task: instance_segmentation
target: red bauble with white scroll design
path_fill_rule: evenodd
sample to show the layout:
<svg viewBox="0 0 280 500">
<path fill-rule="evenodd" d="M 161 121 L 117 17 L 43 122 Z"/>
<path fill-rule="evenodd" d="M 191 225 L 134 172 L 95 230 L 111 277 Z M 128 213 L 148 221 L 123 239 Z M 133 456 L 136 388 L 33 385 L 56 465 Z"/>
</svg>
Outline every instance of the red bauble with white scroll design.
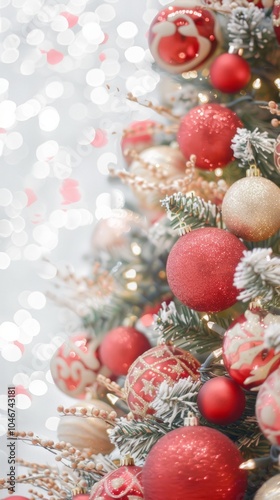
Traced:
<svg viewBox="0 0 280 500">
<path fill-rule="evenodd" d="M 258 423 L 265 437 L 274 445 L 280 445 L 280 403 L 279 405 L 280 397 L 280 368 L 271 373 L 264 383 L 262 385 L 259 391 L 256 402 L 256 415 Z"/>
<path fill-rule="evenodd" d="M 147 351 L 134 362 L 129 369 L 125 384 L 125 388 L 127 403 L 131 411 L 136 418 L 143 418 L 147 414 L 151 414 L 155 412 L 151 407 L 151 403 L 156 396 L 159 385 L 165 380 L 171 385 L 181 379 L 190 377 L 194 380 L 199 380 L 199 374 L 198 370 L 200 363 L 188 352 L 172 346 L 164 345 L 159 345 Z"/>
<path fill-rule="evenodd" d="M 149 48 L 156 62 L 161 68 L 170 73 L 183 73 L 198 68 L 212 56 L 216 49 L 221 36 L 217 21 L 213 13 L 200 5 L 194 6 L 178 6 L 174 5 L 166 8 L 158 13 L 152 22 L 149 32 Z"/>
<path fill-rule="evenodd" d="M 274 151 L 274 163 L 277 170 L 280 174 L 280 135 L 278 135 L 276 139 L 276 141 Z"/>
<path fill-rule="evenodd" d="M 272 21 L 275 34 L 275 35 L 279 45 L 280 43 L 280 0 L 275 0 L 274 3 L 272 14 Z"/>
<path fill-rule="evenodd" d="M 137 466 L 130 465 L 128 466 L 122 466 L 112 472 L 108 473 L 103 479 L 94 485 L 90 495 L 91 500 L 112 500 L 116 499 L 121 500 L 140 500 L 144 499 L 144 495 L 142 483 L 142 468 Z"/>
<path fill-rule="evenodd" d="M 82 333 L 71 338 L 59 347 L 51 359 L 50 368 L 53 379 L 58 388 L 66 394 L 73 397 L 85 395 L 85 389 L 94 383 L 101 366 L 97 353 L 98 344 L 97 340 L 88 338 Z"/>
<path fill-rule="evenodd" d="M 277 369 L 280 364 L 280 353 L 275 353 L 274 349 L 267 349 L 264 344 L 264 334 L 267 327 L 272 324 L 278 323 L 280 327 L 280 317 L 268 313 L 265 317 L 247 310 L 244 315 L 235 320 L 225 334 L 223 342 L 223 358 L 225 367 L 232 378 L 238 383 L 246 389 L 258 390 L 261 385 L 273 371 Z"/>
</svg>

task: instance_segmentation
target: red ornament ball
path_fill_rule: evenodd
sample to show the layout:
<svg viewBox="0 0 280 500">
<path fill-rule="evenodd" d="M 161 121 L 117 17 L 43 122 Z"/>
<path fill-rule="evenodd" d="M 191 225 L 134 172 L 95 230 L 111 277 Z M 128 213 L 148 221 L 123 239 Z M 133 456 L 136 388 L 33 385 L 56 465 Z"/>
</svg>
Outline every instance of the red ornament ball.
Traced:
<svg viewBox="0 0 280 500">
<path fill-rule="evenodd" d="M 276 139 L 276 141 L 274 151 L 274 163 L 277 170 L 280 174 L 280 135 L 278 135 Z M 279 7 L 280 9 L 280 6 Z M 280 30 L 280 27 L 279 28 Z"/>
<path fill-rule="evenodd" d="M 127 403 L 131 411 L 136 418 L 143 418 L 146 414 L 150 414 L 154 413 L 151 403 L 156 396 L 159 385 L 166 380 L 170 386 L 179 380 L 185 378 L 190 377 L 194 380 L 199 380 L 199 374 L 198 370 L 200 363 L 188 352 L 172 346 L 164 345 L 160 345 L 150 349 L 137 359 L 131 366 L 126 377 L 125 388 Z"/>
<path fill-rule="evenodd" d="M 26 497 L 25 497 L 17 495 L 12 495 L 14 496 L 9 496 L 4 498 L 3 500 L 30 500 Z"/>
<path fill-rule="evenodd" d="M 278 44 L 280 44 L 280 5 L 278 1 L 275 1 L 274 4 L 272 12 L 272 19 L 273 27 Z"/>
<path fill-rule="evenodd" d="M 159 12 L 153 20 L 150 28 L 148 41 L 150 50 L 157 64 L 165 70 L 171 73 L 181 73 L 195 69 L 199 67 L 211 57 L 215 51 L 220 37 L 219 26 L 212 12 L 199 5 L 195 6 L 170 6 Z"/>
<path fill-rule="evenodd" d="M 116 499 L 121 500 L 128 500 L 135 499 L 139 500 L 144 499 L 144 495 L 142 483 L 142 468 L 134 465 L 127 466 L 122 466 L 106 475 L 103 479 L 94 485 L 91 494 L 91 500 L 112 500 Z"/>
<path fill-rule="evenodd" d="M 73 500 L 88 500 L 90 499 L 90 495 L 88 494 L 76 494 L 78 495 L 74 495 L 72 499 Z"/>
<path fill-rule="evenodd" d="M 211 65 L 210 70 L 210 82 L 214 88 L 225 93 L 234 93 L 239 91 L 245 87 L 249 83 L 251 76 L 250 66 L 246 60 L 237 54 L 224 53 L 218 56 Z"/>
<path fill-rule="evenodd" d="M 235 500 L 243 498 L 247 486 L 246 472 L 238 468 L 242 461 L 242 456 L 231 440 L 221 432 L 204 426 L 196 426 L 194 427 L 183 427 L 169 432 L 156 443 L 148 455 L 143 468 L 143 483 L 145 494 L 145 500 L 156 500 L 169 499 L 184 500 L 188 499 L 195 500 L 207 500 L 211 499 L 220 500 Z"/>
<path fill-rule="evenodd" d="M 210 422 L 219 425 L 225 425 L 234 422 L 240 418 L 245 408 L 246 402 L 245 394 L 239 385 L 235 381 L 224 376 L 220 376 L 211 379 L 204 383 L 198 394 L 197 402 L 198 408 L 203 417 Z"/>
<path fill-rule="evenodd" d="M 264 344 L 264 337 L 265 331 L 269 325 L 276 323 L 280 324 L 280 317 L 268 314 L 263 318 L 258 314 L 247 310 L 244 315 L 235 320 L 225 334 L 223 341 L 223 358 L 225 367 L 230 375 L 235 381 L 246 389 L 252 389 L 257 390 L 266 379 L 270 373 L 277 369 L 280 364 L 280 353 L 275 354 L 274 349 L 267 349 Z"/>
<path fill-rule="evenodd" d="M 73 337 L 60 346 L 51 359 L 50 368 L 53 379 L 58 388 L 66 394 L 73 397 L 84 395 L 86 387 L 90 386 L 95 382 L 97 374 L 101 366 L 97 354 L 98 344 L 96 339 L 87 338 L 84 333 Z"/>
<path fill-rule="evenodd" d="M 146 119 L 148 120 L 137 121 L 131 123 L 126 131 L 124 136 L 121 142 L 121 147 L 123 154 L 126 158 L 129 164 L 133 158 L 129 153 L 130 149 L 139 153 L 144 150 L 154 145 L 154 139 L 152 131 L 153 127 L 155 127 L 156 123 L 155 121 Z"/>
<path fill-rule="evenodd" d="M 175 296 L 184 304 L 193 309 L 198 311 L 217 312 L 226 309 L 234 304 L 237 299 L 238 291 L 233 284 L 233 280 L 236 267 L 242 256 L 243 252 L 246 248 L 242 242 L 235 236 L 224 230 L 216 228 L 200 228 L 180 237 L 171 250 L 167 262 L 167 279 L 170 287 Z"/>
<path fill-rule="evenodd" d="M 181 119 L 177 136 L 177 139 L 180 149 L 188 161 L 191 155 L 196 155 L 196 166 L 201 169 L 208 170 L 213 170 L 219 167 L 224 167 L 233 160 L 233 153 L 231 147 L 231 142 L 236 133 L 237 129 L 243 127 L 242 123 L 234 112 L 225 107 L 215 103 L 207 103 L 193 108 Z"/>
<path fill-rule="evenodd" d="M 280 446 L 280 403 L 279 405 L 280 397 L 280 370 L 278 369 L 269 375 L 269 376 L 261 386 L 256 399 L 256 415 L 259 426 L 265 437 L 269 440 L 271 444 Z"/>
<path fill-rule="evenodd" d="M 131 364 L 142 354 L 152 347 L 146 336 L 132 327 L 120 326 L 122 327 L 115 328 L 108 332 L 102 341 L 99 350 L 99 355 L 102 363 L 115 375 L 126 375 Z"/>
</svg>

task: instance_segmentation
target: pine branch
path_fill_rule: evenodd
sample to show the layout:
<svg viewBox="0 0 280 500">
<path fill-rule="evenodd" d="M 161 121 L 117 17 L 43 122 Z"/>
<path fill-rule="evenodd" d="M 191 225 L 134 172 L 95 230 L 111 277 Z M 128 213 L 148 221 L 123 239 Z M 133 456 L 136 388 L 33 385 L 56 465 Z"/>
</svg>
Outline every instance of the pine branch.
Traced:
<svg viewBox="0 0 280 500">
<path fill-rule="evenodd" d="M 189 410 L 195 414 L 199 414 L 196 402 L 198 392 L 201 386 L 201 381 L 193 381 L 191 377 L 186 378 L 188 379 L 181 379 L 172 386 L 169 385 L 166 381 L 162 382 L 158 389 L 157 395 L 151 405 L 154 410 L 156 410 L 155 417 L 156 417 L 168 423 L 170 427 L 175 424 L 178 426 L 183 426 L 185 417 L 187 417 Z"/>
<path fill-rule="evenodd" d="M 165 208 L 173 229 L 178 230 L 180 235 L 183 235 L 191 229 L 195 229 L 203 227 L 216 227 L 223 228 L 221 212 L 220 208 L 216 205 L 210 202 L 206 202 L 201 198 L 192 194 L 188 196 L 181 193 L 177 193 L 162 200 L 162 204 Z"/>
<path fill-rule="evenodd" d="M 167 423 L 158 422 L 151 417 L 146 417 L 144 421 L 138 420 L 128 420 L 122 416 L 113 430 L 110 430 L 109 436 L 112 443 L 117 446 L 122 456 L 130 454 L 135 461 L 135 463 L 140 465 L 143 464 L 147 455 L 155 443 L 162 437 L 170 431 L 170 427 Z"/>
<path fill-rule="evenodd" d="M 244 302 L 248 301 L 260 296 L 264 302 L 269 301 L 276 300 L 275 307 L 280 301 L 280 257 L 272 257 L 272 249 L 264 249 L 258 248 L 251 251 L 245 251 L 244 256 L 239 263 L 236 269 L 234 279 L 234 284 L 238 289 L 242 290 L 237 298 Z"/>
</svg>

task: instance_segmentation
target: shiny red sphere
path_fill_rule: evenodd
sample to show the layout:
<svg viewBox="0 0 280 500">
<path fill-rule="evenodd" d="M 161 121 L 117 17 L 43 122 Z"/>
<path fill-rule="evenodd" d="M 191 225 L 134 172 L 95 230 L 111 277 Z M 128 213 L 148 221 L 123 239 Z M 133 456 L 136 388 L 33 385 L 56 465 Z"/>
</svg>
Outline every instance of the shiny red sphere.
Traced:
<svg viewBox="0 0 280 500">
<path fill-rule="evenodd" d="M 180 149 L 188 161 L 191 155 L 196 155 L 196 166 L 201 169 L 210 170 L 225 166 L 233 160 L 233 152 L 231 148 L 231 142 L 236 133 L 237 128 L 242 128 L 243 126 L 236 113 L 225 107 L 215 103 L 208 103 L 192 108 L 181 120 L 177 136 L 177 139 Z"/>
<path fill-rule="evenodd" d="M 210 68 L 210 81 L 213 87 L 218 90 L 225 93 L 234 93 L 239 91 L 245 87 L 249 83 L 251 76 L 250 66 L 246 60 L 237 54 L 224 53 L 220 55 L 215 59 Z"/>
<path fill-rule="evenodd" d="M 198 408 L 203 417 L 210 422 L 219 425 L 225 425 L 234 422 L 240 418 L 245 408 L 246 402 L 245 394 L 239 385 L 235 381 L 224 376 L 220 376 L 211 379 L 204 383 L 198 394 L 197 402 Z"/>
</svg>

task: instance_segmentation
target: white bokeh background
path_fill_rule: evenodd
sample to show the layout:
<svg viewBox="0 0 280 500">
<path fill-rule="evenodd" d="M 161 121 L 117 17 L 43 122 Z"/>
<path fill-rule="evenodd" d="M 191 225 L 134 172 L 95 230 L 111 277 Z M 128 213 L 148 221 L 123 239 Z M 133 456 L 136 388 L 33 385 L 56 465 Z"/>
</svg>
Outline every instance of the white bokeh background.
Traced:
<svg viewBox="0 0 280 500">
<path fill-rule="evenodd" d="M 45 294 L 54 287 L 56 268 L 69 263 L 79 276 L 88 274 L 90 268 L 91 236 L 96 222 L 112 208 L 124 206 L 124 191 L 120 184 L 108 178 L 108 164 L 123 165 L 120 143 L 122 129 L 132 121 L 151 117 L 153 111 L 125 99 L 128 91 L 143 99 L 156 99 L 159 72 L 153 67 L 146 36 L 150 24 L 156 13 L 169 2 L 153 0 L 72 0 L 62 3 L 52 0 L 0 0 L 0 65 L 0 170 L 0 232 L 1 238 L 0 259 L 1 281 L 0 352 L 0 472 L 0 477 L 5 477 L 7 470 L 7 389 L 9 385 L 19 386 L 17 400 L 17 430 L 31 430 L 42 437 L 56 438 L 57 404 L 73 405 L 73 400 L 63 395 L 52 382 L 49 370 L 49 360 L 55 350 L 69 335 L 81 326 L 77 316 L 49 300 Z M 17 455 L 33 461 L 50 463 L 51 458 L 47 453 L 19 443 Z M 22 486 L 17 492 L 24 494 Z M 0 498 L 7 496 L 2 492 Z"/>
</svg>

